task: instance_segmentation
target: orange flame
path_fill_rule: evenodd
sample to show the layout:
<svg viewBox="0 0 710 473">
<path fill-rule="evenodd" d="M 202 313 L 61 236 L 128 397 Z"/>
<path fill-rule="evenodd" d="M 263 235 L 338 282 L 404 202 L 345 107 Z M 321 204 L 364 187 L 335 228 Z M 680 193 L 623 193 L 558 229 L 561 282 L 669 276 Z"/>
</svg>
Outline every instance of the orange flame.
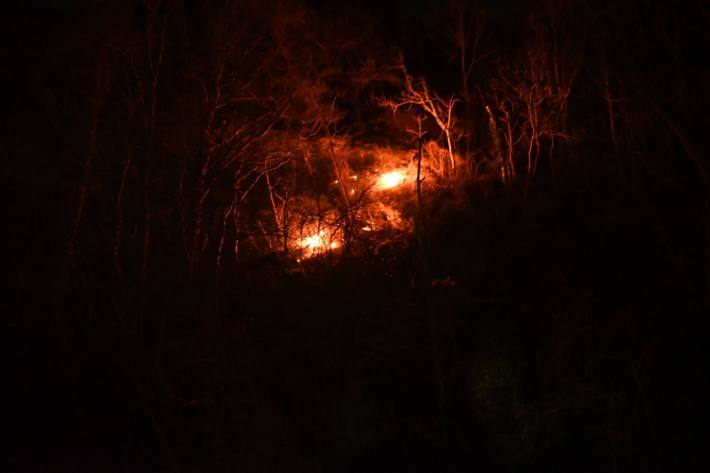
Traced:
<svg viewBox="0 0 710 473">
<path fill-rule="evenodd" d="M 301 240 L 299 245 L 302 249 L 306 249 L 312 252 L 315 252 L 322 248 L 326 246 L 325 239 L 324 241 L 325 232 L 322 230 L 316 234 L 312 235 L 306 237 Z"/>
<path fill-rule="evenodd" d="M 302 258 L 309 258 L 323 254 L 326 252 L 335 250 L 341 247 L 343 243 L 339 238 L 326 232 L 325 230 L 321 230 L 316 233 L 310 235 L 303 238 L 298 241 L 297 245 L 302 251 Z"/>
</svg>

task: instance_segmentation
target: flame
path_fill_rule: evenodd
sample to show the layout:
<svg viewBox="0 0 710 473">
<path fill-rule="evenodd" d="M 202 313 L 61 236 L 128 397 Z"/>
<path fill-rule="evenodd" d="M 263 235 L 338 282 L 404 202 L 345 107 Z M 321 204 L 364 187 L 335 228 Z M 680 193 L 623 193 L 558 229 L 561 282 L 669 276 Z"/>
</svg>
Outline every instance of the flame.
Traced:
<svg viewBox="0 0 710 473">
<path fill-rule="evenodd" d="M 341 247 L 343 243 L 341 239 L 333 235 L 328 233 L 324 230 L 317 231 L 318 232 L 305 237 L 298 241 L 297 245 L 302 251 L 301 259 L 307 259 L 322 254 L 326 252 L 335 250 Z"/>
<path fill-rule="evenodd" d="M 381 175 L 378 180 L 379 187 L 382 189 L 391 189 L 400 185 L 405 179 L 405 175 L 400 171 L 395 170 Z"/>
<path fill-rule="evenodd" d="M 311 252 L 315 252 L 322 248 L 326 247 L 326 243 L 324 239 L 325 233 L 322 229 L 321 231 L 313 235 L 308 236 L 302 239 L 299 245 L 302 249 L 306 249 Z"/>
</svg>

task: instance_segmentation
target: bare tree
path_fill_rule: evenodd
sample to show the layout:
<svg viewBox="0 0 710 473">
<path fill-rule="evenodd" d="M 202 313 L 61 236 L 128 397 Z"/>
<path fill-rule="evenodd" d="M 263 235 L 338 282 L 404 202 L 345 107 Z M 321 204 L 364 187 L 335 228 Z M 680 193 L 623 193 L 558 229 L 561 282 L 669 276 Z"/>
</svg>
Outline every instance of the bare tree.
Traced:
<svg viewBox="0 0 710 473">
<path fill-rule="evenodd" d="M 390 107 L 395 112 L 401 108 L 414 106 L 418 107 L 433 119 L 445 137 L 449 161 L 449 170 L 451 178 L 456 175 L 456 162 L 454 154 L 454 134 L 456 130 L 455 117 L 452 112 L 458 100 L 452 95 L 449 99 L 445 99 L 430 90 L 429 86 L 423 78 L 415 79 L 408 72 L 401 56 L 398 67 L 403 76 L 404 89 L 396 100 L 385 100 L 383 104 Z"/>
<path fill-rule="evenodd" d="M 452 8 L 452 13 L 449 26 L 446 33 L 449 39 L 456 49 L 464 108 L 465 127 L 464 139 L 466 159 L 471 159 L 472 134 L 475 128 L 472 111 L 473 103 L 473 96 L 471 92 L 472 82 L 472 74 L 476 65 L 490 55 L 482 51 L 484 44 L 484 37 L 487 19 L 486 11 L 478 6 L 472 6 L 465 2 L 457 2 Z"/>
<path fill-rule="evenodd" d="M 529 20 L 531 35 L 523 50 L 521 59 L 505 64 L 499 64 L 498 75 L 492 82 L 492 101 L 498 111 L 499 119 L 505 126 L 505 136 L 508 149 L 507 171 L 510 176 L 516 175 L 515 166 L 512 162 L 512 145 L 522 142 L 525 146 L 521 153 L 525 156 L 525 174 L 529 179 L 535 176 L 543 151 L 547 150 L 548 164 L 554 169 L 555 150 L 559 141 L 568 142 L 573 138 L 568 129 L 568 108 L 574 82 L 579 69 L 579 59 L 573 57 L 574 51 L 562 54 L 560 44 L 564 11 L 550 8 L 544 15 L 531 15 Z"/>
</svg>

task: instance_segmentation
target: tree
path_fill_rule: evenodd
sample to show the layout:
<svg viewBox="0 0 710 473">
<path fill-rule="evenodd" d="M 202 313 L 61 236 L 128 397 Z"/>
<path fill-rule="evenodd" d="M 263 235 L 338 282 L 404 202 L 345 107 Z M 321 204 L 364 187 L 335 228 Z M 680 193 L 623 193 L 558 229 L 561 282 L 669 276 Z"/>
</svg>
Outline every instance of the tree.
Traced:
<svg viewBox="0 0 710 473">
<path fill-rule="evenodd" d="M 402 57 L 400 56 L 397 68 L 401 71 L 404 85 L 403 90 L 397 98 L 383 101 L 384 105 L 389 107 L 395 112 L 403 107 L 418 107 L 431 117 L 445 137 L 449 163 L 449 175 L 452 179 L 456 174 L 456 164 L 454 146 L 456 129 L 456 121 L 453 111 L 458 100 L 453 95 L 448 99 L 444 99 L 435 92 L 431 91 L 426 81 L 422 78 L 416 79 L 408 73 Z"/>
<path fill-rule="evenodd" d="M 473 116 L 472 74 L 476 66 L 490 54 L 483 51 L 486 30 L 487 16 L 486 10 L 477 5 L 472 5 L 467 2 L 456 2 L 451 7 L 452 11 L 446 33 L 449 40 L 456 48 L 459 71 L 464 114 L 464 130 L 465 155 L 467 160 L 472 160 L 471 151 L 475 126 Z"/>
</svg>

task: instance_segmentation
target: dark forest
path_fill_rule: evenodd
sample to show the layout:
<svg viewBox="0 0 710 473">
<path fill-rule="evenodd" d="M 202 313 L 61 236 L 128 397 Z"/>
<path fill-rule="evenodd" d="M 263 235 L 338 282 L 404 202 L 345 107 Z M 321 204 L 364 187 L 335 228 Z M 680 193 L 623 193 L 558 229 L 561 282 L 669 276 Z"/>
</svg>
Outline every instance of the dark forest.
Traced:
<svg viewBox="0 0 710 473">
<path fill-rule="evenodd" d="M 604 1 L 262 0 L 35 0 L 3 6 L 1 151 L 5 158 L 8 302 L 3 323 L 7 372 L 4 472 L 652 472 L 695 471 L 708 452 L 703 414 L 708 401 L 700 389 L 709 371 L 702 355 L 710 306 L 710 160 L 704 140 L 710 126 L 710 8 L 706 2 Z"/>
</svg>

